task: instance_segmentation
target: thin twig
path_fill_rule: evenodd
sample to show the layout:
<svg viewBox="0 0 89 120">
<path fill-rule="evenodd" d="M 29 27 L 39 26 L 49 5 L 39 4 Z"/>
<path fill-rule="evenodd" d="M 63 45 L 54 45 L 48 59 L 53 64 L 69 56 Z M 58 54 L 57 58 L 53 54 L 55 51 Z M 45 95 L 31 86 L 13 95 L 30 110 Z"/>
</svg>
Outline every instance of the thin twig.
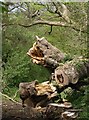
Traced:
<svg viewBox="0 0 89 120">
<path fill-rule="evenodd" d="M 0 92 L 0 94 L 8 99 L 13 102 L 17 104 L 21 104 L 20 105 L 22 104 L 16 101 L 12 98 L 7 95 Z"/>
<path fill-rule="evenodd" d="M 14 97 L 12 98 L 15 99 L 17 95 L 17 94 L 19 91 L 18 89 L 15 93 Z"/>
</svg>

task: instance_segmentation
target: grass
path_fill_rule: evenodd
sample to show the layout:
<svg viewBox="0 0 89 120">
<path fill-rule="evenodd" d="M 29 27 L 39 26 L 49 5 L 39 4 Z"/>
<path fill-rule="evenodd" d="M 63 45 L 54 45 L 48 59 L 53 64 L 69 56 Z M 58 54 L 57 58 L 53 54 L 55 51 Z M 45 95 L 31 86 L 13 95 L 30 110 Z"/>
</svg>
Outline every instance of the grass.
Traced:
<svg viewBox="0 0 89 120">
<path fill-rule="evenodd" d="M 31 48 L 33 44 L 36 40 L 35 36 L 37 35 L 40 37 L 44 37 L 53 45 L 68 55 L 65 61 L 68 60 L 69 60 L 75 56 L 85 56 L 86 54 L 86 39 L 86 34 L 82 33 L 81 34 L 77 31 L 74 30 L 70 28 L 57 26 L 53 26 L 53 28 L 51 33 L 49 36 L 50 26 L 44 25 L 38 25 L 27 28 L 26 28 L 18 26 L 10 26 L 6 28 L 5 35 L 3 35 L 4 44 L 3 47 L 3 52 L 4 56 L 8 55 L 5 53 L 9 52 L 9 56 L 6 64 L 5 65 L 6 68 L 4 72 L 6 82 L 8 78 L 8 80 L 10 83 L 19 84 L 20 82 L 31 81 L 36 79 L 40 82 L 48 80 L 50 76 L 50 72 L 45 68 L 41 66 L 36 65 L 31 62 L 31 58 L 27 56 L 26 57 L 26 52 Z M 86 90 L 89 90 L 89 87 L 88 85 L 88 88 L 86 88 L 84 89 L 85 93 L 83 93 L 76 91 L 74 93 L 71 97 L 70 100 L 75 108 L 82 108 L 84 112 L 80 112 L 81 119 L 80 117 L 79 120 L 88 120 L 88 117 L 87 108 L 89 109 L 87 98 Z M 13 98 L 15 94 L 15 93 L 18 89 L 19 88 L 15 85 L 3 88 L 3 92 L 7 94 L 11 97 Z M 17 21 L 21 23 L 26 24 L 29 22 L 29 19 L 25 18 L 23 15 L 23 13 L 20 17 L 19 14 L 17 14 L 12 16 L 12 21 L 17 22 Z M 49 12 L 45 12 L 43 15 L 43 18 L 48 20 L 49 18 L 53 14 L 49 14 Z M 42 6 L 32 4 L 35 8 L 35 10 L 44 8 L 44 6 L 40 7 Z M 76 9 L 76 2 L 74 6 L 72 4 L 72 8 L 75 9 Z M 15 100 L 19 100 L 19 96 L 17 93 L 17 98 L 16 96 Z M 59 20 L 58 18 L 54 18 L 51 20 Z M 75 21 L 79 21 L 81 19 L 79 19 Z M 74 15 L 73 18 L 74 20 Z M 21 20 L 24 19 L 23 21 Z M 5 36 L 5 40 L 4 38 Z"/>
</svg>

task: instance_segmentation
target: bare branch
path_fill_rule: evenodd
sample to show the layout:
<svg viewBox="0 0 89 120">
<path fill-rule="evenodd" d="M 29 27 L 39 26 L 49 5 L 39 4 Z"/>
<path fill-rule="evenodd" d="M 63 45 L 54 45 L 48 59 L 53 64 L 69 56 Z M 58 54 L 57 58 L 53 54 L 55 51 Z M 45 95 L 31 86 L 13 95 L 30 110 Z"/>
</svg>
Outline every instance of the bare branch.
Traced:
<svg viewBox="0 0 89 120">
<path fill-rule="evenodd" d="M 32 18 L 38 16 L 40 13 L 38 9 L 37 11 L 36 11 L 32 14 Z"/>
<path fill-rule="evenodd" d="M 59 15 L 59 17 L 62 17 L 66 22 L 70 23 L 74 23 L 69 17 L 69 11 L 66 6 L 66 5 L 61 2 L 57 2 L 57 3 L 52 1 L 52 5 L 55 7 L 55 11 L 50 9 L 49 5 L 47 3 L 47 9 L 50 13 L 54 13 L 55 15 L 55 13 Z M 61 10 L 60 8 L 61 6 Z"/>
<path fill-rule="evenodd" d="M 39 24 L 43 24 L 53 26 L 58 26 L 65 27 L 69 27 L 77 31 L 80 31 L 80 29 L 75 26 L 72 24 L 67 24 L 66 22 L 62 22 L 52 21 L 48 21 L 44 20 L 46 21 L 41 20 L 37 20 L 39 21 L 36 21 L 28 25 L 18 24 L 19 25 L 25 27 L 29 27 Z M 83 32 L 87 33 L 87 31 L 85 30 L 81 30 L 82 33 Z"/>
<path fill-rule="evenodd" d="M 81 30 L 80 29 L 73 25 L 74 24 L 69 24 L 65 22 L 61 22 L 53 21 L 39 20 L 36 21 L 35 21 L 32 23 L 27 25 L 21 24 L 20 23 L 16 24 L 15 23 L 13 24 L 14 23 L 8 24 L 2 24 L 2 27 L 12 25 L 18 25 L 23 27 L 27 27 L 25 28 L 29 27 L 39 24 L 47 25 L 52 26 L 58 26 L 65 27 L 69 27 L 77 31 L 79 31 Z M 87 33 L 87 31 L 86 30 L 82 30 L 80 31 L 82 32 Z"/>
</svg>

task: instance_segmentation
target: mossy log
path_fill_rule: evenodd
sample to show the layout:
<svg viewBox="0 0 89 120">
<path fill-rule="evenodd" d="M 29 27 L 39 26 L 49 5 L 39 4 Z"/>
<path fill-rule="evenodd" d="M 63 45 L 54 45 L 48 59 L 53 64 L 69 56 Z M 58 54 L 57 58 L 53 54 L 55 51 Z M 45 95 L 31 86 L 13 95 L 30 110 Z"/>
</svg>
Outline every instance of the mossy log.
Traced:
<svg viewBox="0 0 89 120">
<path fill-rule="evenodd" d="M 58 49 L 54 46 L 49 43 L 44 37 L 42 38 L 38 38 L 40 37 L 36 36 L 37 41 L 34 43 L 32 49 L 31 47 L 27 53 L 27 55 L 28 55 L 32 58 L 33 62 L 34 63 L 43 65 L 47 67 L 56 68 L 59 64 L 60 61 L 64 59 L 65 55 L 64 53 L 63 53 Z"/>
<path fill-rule="evenodd" d="M 68 83 L 76 84 L 79 80 L 83 80 L 85 78 L 89 77 L 89 60 L 88 59 L 84 59 L 80 57 L 78 58 L 76 58 L 71 61 L 64 63 L 66 64 L 61 64 L 57 67 L 52 75 L 52 79 L 54 79 L 59 86 L 62 87 L 68 85 L 70 84 Z"/>
</svg>

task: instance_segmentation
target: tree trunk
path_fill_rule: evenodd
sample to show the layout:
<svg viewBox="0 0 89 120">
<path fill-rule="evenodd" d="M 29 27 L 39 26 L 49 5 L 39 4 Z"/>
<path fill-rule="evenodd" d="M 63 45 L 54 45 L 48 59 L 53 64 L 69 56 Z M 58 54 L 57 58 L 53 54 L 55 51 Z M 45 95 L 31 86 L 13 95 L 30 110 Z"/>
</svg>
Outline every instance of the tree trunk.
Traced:
<svg viewBox="0 0 89 120">
<path fill-rule="evenodd" d="M 2 109 L 2 120 L 39 120 L 43 119 L 42 112 L 44 112 L 45 109 L 38 110 L 34 108 L 34 109 L 30 107 L 24 107 L 23 109 L 22 105 L 18 104 L 15 103 L 7 99 L 5 99 L 3 100 Z"/>
<path fill-rule="evenodd" d="M 40 38 L 37 36 L 36 35 L 37 40 L 38 41 L 34 43 L 32 48 L 26 53 L 30 56 L 31 56 L 31 57 L 33 61 L 33 63 L 40 64 L 44 66 L 49 67 L 54 70 L 54 73 L 52 75 L 52 79 L 54 79 L 59 86 L 62 87 L 68 85 L 70 84 L 68 83 L 76 84 L 81 78 L 83 81 L 83 78 L 89 77 L 89 61 L 88 59 L 84 59 L 81 57 L 77 58 L 73 58 L 75 59 L 69 62 L 64 63 L 66 64 L 60 64 L 61 61 L 66 57 L 64 53 L 63 53 L 58 49 L 50 44 L 45 38 Z"/>
<path fill-rule="evenodd" d="M 58 49 L 52 45 L 44 38 L 40 38 L 37 36 L 36 35 L 37 40 L 33 45 L 33 47 L 26 53 L 32 58 L 33 62 L 33 63 L 40 64 L 48 67 L 55 68 L 58 66 L 60 61 L 64 59 L 65 56 L 64 53 L 63 53 Z"/>
<path fill-rule="evenodd" d="M 64 64 L 59 65 L 55 70 L 53 75 L 52 76 L 52 77 L 60 87 L 62 87 L 66 85 L 69 85 L 69 83 L 76 84 L 79 80 L 83 80 L 85 78 L 89 77 L 89 60 L 88 59 L 76 58 L 75 59 L 69 62 L 67 62 Z"/>
<path fill-rule="evenodd" d="M 73 120 L 77 118 L 78 116 L 78 111 L 80 110 L 77 110 L 73 109 L 70 103 L 67 103 L 63 104 L 65 103 L 56 104 L 52 103 L 47 106 L 47 107 L 42 108 L 38 109 L 40 108 L 24 107 L 24 108 L 19 104 L 17 104 L 7 99 L 3 98 L 2 111 L 2 119 L 0 120 L 52 120 L 50 119 L 57 120 Z M 1 104 L 0 106 L 1 108 Z"/>
<path fill-rule="evenodd" d="M 33 82 L 29 82 L 21 83 L 19 85 L 19 91 L 20 97 L 22 100 L 22 106 L 27 106 L 25 105 L 32 107 L 36 107 L 40 106 L 42 107 L 46 107 L 49 103 L 54 101 L 54 99 L 57 99 L 58 94 L 55 86 L 48 81 L 41 83 L 37 83 L 37 81 L 31 81 Z"/>
</svg>

